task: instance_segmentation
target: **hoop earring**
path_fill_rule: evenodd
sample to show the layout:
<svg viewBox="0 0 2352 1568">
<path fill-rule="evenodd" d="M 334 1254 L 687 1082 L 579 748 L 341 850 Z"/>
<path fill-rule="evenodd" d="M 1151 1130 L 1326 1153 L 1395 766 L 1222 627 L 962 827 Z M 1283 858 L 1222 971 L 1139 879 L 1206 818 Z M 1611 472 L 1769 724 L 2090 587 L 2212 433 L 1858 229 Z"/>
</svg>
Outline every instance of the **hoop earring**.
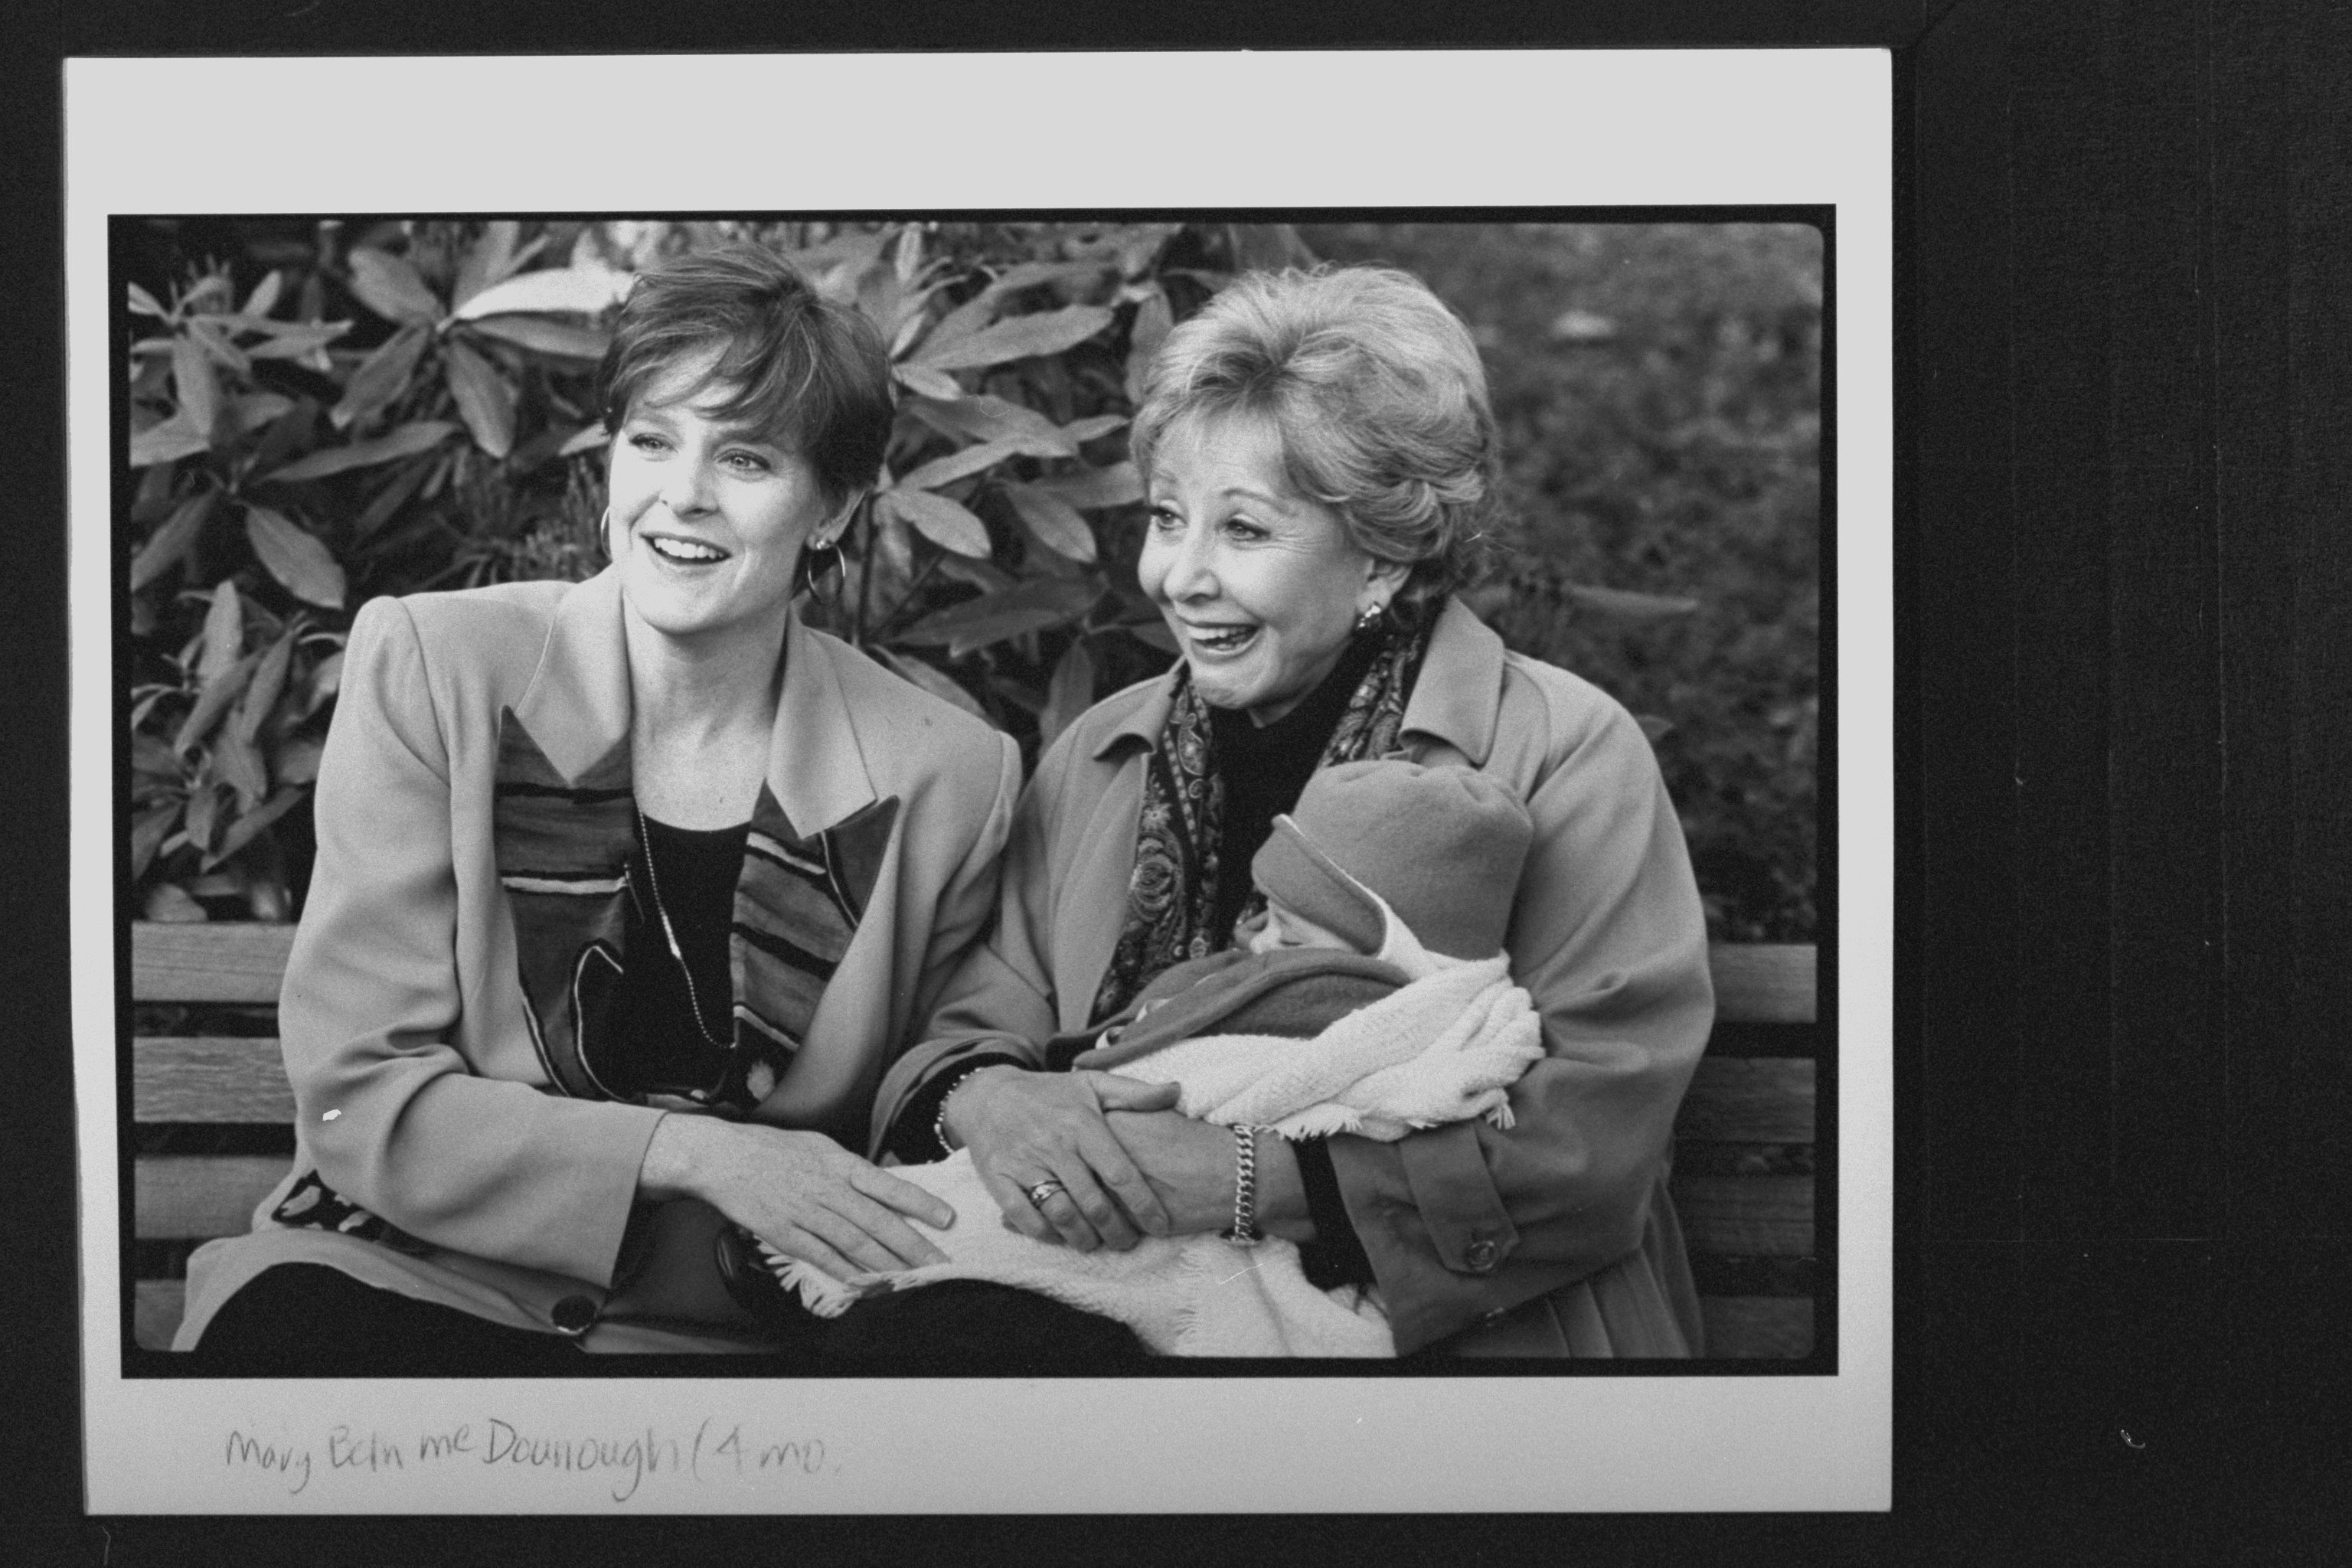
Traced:
<svg viewBox="0 0 2352 1568">
<path fill-rule="evenodd" d="M 596 534 L 597 543 L 608 566 L 617 559 L 611 542 L 612 513 L 608 503 L 600 516 Z"/>
<path fill-rule="evenodd" d="M 838 536 L 825 540 L 813 540 L 803 549 L 801 564 L 803 584 L 810 595 L 829 609 L 837 608 L 841 585 L 845 577 L 845 560 Z M 820 580 L 831 576 L 833 586 L 829 593 L 819 587 Z M 829 554 L 830 562 L 823 559 Z"/>
</svg>

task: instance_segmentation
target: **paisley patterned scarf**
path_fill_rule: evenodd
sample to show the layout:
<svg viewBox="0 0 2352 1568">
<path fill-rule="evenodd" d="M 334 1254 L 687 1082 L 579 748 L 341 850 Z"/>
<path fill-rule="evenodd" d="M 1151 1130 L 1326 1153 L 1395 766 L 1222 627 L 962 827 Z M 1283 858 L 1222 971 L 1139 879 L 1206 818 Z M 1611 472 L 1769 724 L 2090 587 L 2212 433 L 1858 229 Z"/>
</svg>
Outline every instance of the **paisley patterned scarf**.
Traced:
<svg viewBox="0 0 2352 1568">
<path fill-rule="evenodd" d="M 1209 710 L 1190 679 L 1189 669 L 1180 669 L 1171 713 L 1148 760 L 1126 921 L 1095 1001 L 1091 1017 L 1097 1022 L 1118 1013 L 1150 979 L 1174 963 L 1223 950 L 1232 940 L 1232 931 L 1212 930 L 1221 872 L 1219 851 L 1223 834 L 1223 790 L 1213 752 Z M 1359 682 L 1318 762 L 1318 770 L 1343 763 L 1379 758 L 1395 753 L 1406 702 L 1438 617 L 1431 612 L 1388 633 L 1386 645 Z M 1239 918 L 1245 923 L 1263 909 L 1264 896 L 1254 889 Z"/>
</svg>

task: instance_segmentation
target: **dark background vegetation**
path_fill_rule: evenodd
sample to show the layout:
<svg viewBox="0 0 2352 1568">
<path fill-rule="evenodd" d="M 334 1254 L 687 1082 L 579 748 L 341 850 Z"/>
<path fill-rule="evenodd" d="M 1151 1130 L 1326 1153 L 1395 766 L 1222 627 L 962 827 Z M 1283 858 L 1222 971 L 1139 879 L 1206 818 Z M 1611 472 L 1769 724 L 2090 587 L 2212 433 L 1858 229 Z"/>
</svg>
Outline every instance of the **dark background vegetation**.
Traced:
<svg viewBox="0 0 2352 1568">
<path fill-rule="evenodd" d="M 130 558 L 133 878 L 148 919 L 292 918 L 308 876 L 308 799 L 352 611 L 369 595 L 595 571 L 604 458 L 589 385 L 615 277 L 677 249 L 746 235 L 795 256 L 824 289 L 866 310 L 892 344 L 901 409 L 886 486 L 862 519 L 847 568 L 803 612 L 1036 748 L 1094 698 L 1163 667 L 1172 651 L 1132 576 L 1142 508 L 1124 436 L 1140 372 L 1162 335 L 1243 268 L 1326 260 L 1389 262 L 1419 274 L 1470 323 L 1486 358 L 1507 454 L 1507 546 L 1470 602 L 1517 649 L 1580 672 L 1629 704 L 1658 744 L 1718 940 L 1811 940 L 1814 932 L 1822 242 L 1795 225 L 500 223 L 274 218 L 122 221 L 131 458 L 117 502 Z"/>
</svg>

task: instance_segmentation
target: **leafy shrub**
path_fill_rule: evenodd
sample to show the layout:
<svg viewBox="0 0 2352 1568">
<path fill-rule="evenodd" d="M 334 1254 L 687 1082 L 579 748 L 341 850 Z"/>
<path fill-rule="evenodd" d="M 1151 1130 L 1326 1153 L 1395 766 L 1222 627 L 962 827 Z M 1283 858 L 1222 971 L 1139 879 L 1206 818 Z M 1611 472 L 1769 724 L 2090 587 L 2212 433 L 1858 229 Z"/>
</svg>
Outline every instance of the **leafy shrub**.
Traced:
<svg viewBox="0 0 2352 1568">
<path fill-rule="evenodd" d="M 601 566 L 604 440 L 591 384 L 609 312 L 634 271 L 675 250 L 748 237 L 792 256 L 823 291 L 867 313 L 890 346 L 899 405 L 883 480 L 804 612 L 917 683 L 1006 728 L 1033 753 L 1099 694 L 1164 668 L 1174 649 L 1134 581 L 1142 495 L 1124 439 L 1143 368 L 1163 335 L 1240 268 L 1313 259 L 1287 226 L 1024 223 L 487 223 L 278 221 L 141 236 L 130 299 L 131 452 L 123 500 L 131 551 L 132 872 L 148 918 L 291 917 L 308 873 L 308 802 L 352 610 L 370 595 L 531 577 L 583 578 Z M 1796 795 L 1761 798 L 1717 739 L 1678 760 L 1675 738 L 1731 714 L 1737 745 L 1805 751 L 1802 839 L 1772 847 L 1759 860 L 1811 899 L 1810 751 L 1756 716 L 1744 669 L 1703 634 L 1660 640 L 1655 617 L 1710 626 L 1716 584 L 1705 573 L 1745 558 L 1701 559 L 1656 543 L 1721 522 L 1721 484 L 1676 478 L 1707 461 L 1737 469 L 1748 447 L 1657 447 L 1655 426 L 1687 427 L 1685 380 L 1737 390 L 1746 371 L 1711 350 L 1685 363 L 1637 360 L 1616 378 L 1528 372 L 1486 331 L 1530 552 L 1478 605 L 1517 647 L 1586 670 L 1652 718 L 1705 869 L 1719 820 L 1735 847 L 1758 843 L 1757 806 L 1782 809 Z M 1790 934 L 1767 898 L 1742 893 L 1713 910 L 1736 934 Z M 1782 577 L 1790 574 L 1783 474 L 1750 531 Z M 1425 244 L 1418 269 L 1451 300 L 1446 253 Z M 1318 234 L 1317 248 L 1345 255 L 1349 233 Z M 1792 474 L 1811 462 L 1801 444 L 1780 449 Z M 1730 394 L 1701 390 L 1719 416 Z"/>
<path fill-rule="evenodd" d="M 1507 572 L 1475 601 L 1512 647 L 1591 678 L 1645 718 L 1684 825 L 1717 938 L 1811 941 L 1815 933 L 1818 700 L 1822 248 L 1818 231 L 1795 225 L 1335 225 L 1301 231 L 1318 253 L 1339 261 L 1384 260 L 1413 270 L 1465 316 L 1482 343 L 1504 440 L 1507 499 L 1519 526 Z"/>
</svg>

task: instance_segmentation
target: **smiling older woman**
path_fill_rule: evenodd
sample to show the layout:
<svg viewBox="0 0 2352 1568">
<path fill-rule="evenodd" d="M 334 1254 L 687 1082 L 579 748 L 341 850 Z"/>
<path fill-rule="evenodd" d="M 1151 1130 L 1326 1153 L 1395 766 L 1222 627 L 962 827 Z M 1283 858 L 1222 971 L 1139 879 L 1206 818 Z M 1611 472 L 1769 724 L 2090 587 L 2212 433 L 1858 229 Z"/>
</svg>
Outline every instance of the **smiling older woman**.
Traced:
<svg viewBox="0 0 2352 1568">
<path fill-rule="evenodd" d="M 1496 437 L 1476 349 L 1461 323 L 1416 279 L 1382 268 L 1244 277 L 1171 334 L 1154 365 L 1133 438 L 1152 508 L 1138 576 L 1177 638 L 1182 658 L 1168 675 L 1110 696 L 1075 722 L 1043 758 L 1016 818 L 995 932 L 962 968 L 927 1041 L 892 1068 L 877 1103 L 877 1137 L 910 1163 L 965 1145 L 1012 1226 L 1078 1248 L 1132 1247 L 1140 1233 L 1266 1230 L 1298 1243 L 1316 1283 L 1376 1285 L 1400 1352 L 1684 1357 L 1698 1350 L 1697 1306 L 1665 1182 L 1672 1120 L 1712 1024 L 1703 918 L 1678 822 L 1643 732 L 1618 703 L 1571 674 L 1511 653 L 1451 595 L 1474 560 L 1492 503 Z M 1386 1143 L 1344 1134 L 1292 1144 L 1178 1116 L 1137 1082 L 1097 1072 L 1047 1072 L 1046 1039 L 1106 1020 L 1171 964 L 1226 948 L 1256 910 L 1246 868 L 1316 769 L 1387 754 L 1480 771 L 1527 805 L 1535 836 L 1510 912 L 1506 952 L 1541 1015 L 1546 1055 L 1510 1089 L 1511 1125 L 1450 1123 Z"/>
<path fill-rule="evenodd" d="M 834 544 L 878 470 L 893 417 L 884 347 L 856 311 L 824 301 L 774 256 L 748 247 L 689 257 L 641 277 L 622 312 L 602 376 L 610 447 L 609 569 L 587 584 L 532 583 L 369 602 L 357 617 L 317 790 L 318 864 L 282 994 L 283 1047 L 298 1104 L 298 1158 L 248 1234 L 199 1251 L 180 1341 L 217 1371 L 313 1373 L 560 1370 L 585 1350 L 779 1349 L 774 1331 L 731 1304 L 717 1262 L 731 1220 L 782 1253 L 835 1271 L 917 1264 L 939 1255 L 901 1216 L 951 1223 L 947 1205 L 860 1158 L 876 1086 L 991 914 L 1020 771 L 1011 742 L 794 618 L 806 555 Z"/>
</svg>

